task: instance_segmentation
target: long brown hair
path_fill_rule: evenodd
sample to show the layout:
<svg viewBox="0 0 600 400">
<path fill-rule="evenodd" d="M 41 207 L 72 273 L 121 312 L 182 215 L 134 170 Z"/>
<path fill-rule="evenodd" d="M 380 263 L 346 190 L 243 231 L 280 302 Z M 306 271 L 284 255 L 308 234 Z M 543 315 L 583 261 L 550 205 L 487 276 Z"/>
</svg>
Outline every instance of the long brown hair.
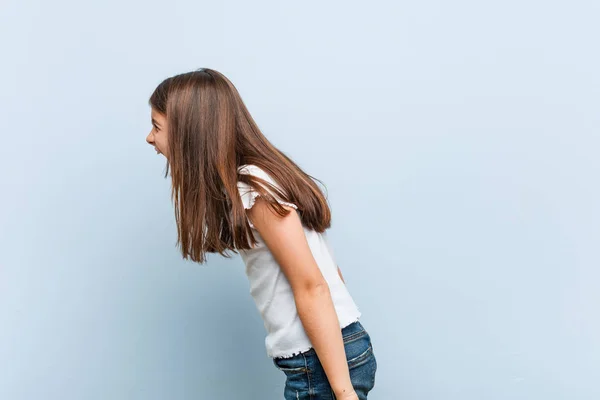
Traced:
<svg viewBox="0 0 600 400">
<path fill-rule="evenodd" d="M 166 175 L 171 171 L 172 185 L 171 196 L 174 204 L 178 235 L 177 242 L 184 258 L 202 263 L 206 261 L 206 253 L 219 253 L 226 257 L 231 257 L 227 250 L 249 249 L 257 242 L 248 223 L 247 217 L 236 183 L 240 181 L 249 185 L 268 201 L 270 208 L 281 216 L 287 215 L 290 211 L 281 206 L 269 192 L 275 193 L 281 200 L 296 204 L 303 225 L 320 233 L 331 226 L 331 213 L 327 199 L 316 183 L 317 179 L 307 174 L 287 156 L 267 140 L 254 121 L 233 84 L 222 74 L 212 69 L 202 68 L 165 79 L 154 91 L 149 100 L 150 106 L 165 116 L 168 124 L 168 159 Z M 267 182 L 253 176 L 239 173 L 238 167 L 249 164 L 257 165 L 273 178 L 282 190 L 278 190 Z"/>
</svg>

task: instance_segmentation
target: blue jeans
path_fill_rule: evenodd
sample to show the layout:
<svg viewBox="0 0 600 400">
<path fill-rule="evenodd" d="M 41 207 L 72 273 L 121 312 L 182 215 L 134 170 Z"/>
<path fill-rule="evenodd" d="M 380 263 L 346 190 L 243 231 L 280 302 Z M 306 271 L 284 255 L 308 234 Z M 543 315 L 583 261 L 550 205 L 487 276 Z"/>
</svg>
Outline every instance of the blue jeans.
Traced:
<svg viewBox="0 0 600 400">
<path fill-rule="evenodd" d="M 285 400 L 333 400 L 335 397 L 328 381 L 326 375 L 314 349 L 289 358 L 275 358 L 273 361 L 277 368 L 284 372 L 286 376 L 286 382 L 284 392 Z M 377 363 L 373 351 L 371 340 L 367 332 L 358 321 L 342 329 L 342 333 L 352 384 L 360 400 L 367 400 L 367 394 L 374 388 Z"/>
</svg>

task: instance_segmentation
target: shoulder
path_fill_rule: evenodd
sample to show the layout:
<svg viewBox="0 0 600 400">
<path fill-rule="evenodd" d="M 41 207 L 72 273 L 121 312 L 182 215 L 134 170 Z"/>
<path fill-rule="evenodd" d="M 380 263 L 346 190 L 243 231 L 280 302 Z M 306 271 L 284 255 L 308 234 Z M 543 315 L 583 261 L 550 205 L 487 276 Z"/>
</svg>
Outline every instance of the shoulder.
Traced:
<svg viewBox="0 0 600 400">
<path fill-rule="evenodd" d="M 238 167 L 238 174 L 251 175 L 265 181 L 279 191 L 282 187 L 274 180 L 268 172 L 256 165 L 252 164 L 246 164 Z M 237 183 L 238 190 L 243 202 L 244 208 L 249 209 L 254 205 L 256 198 L 260 196 L 259 192 L 249 184 L 245 182 L 239 181 Z M 263 190 L 274 196 L 278 203 L 297 209 L 299 209 L 297 205 L 293 203 L 285 201 L 281 198 L 270 188 L 260 182 L 259 184 Z"/>
<path fill-rule="evenodd" d="M 238 174 L 243 175 L 250 175 L 268 183 L 270 185 L 271 185 L 279 190 L 280 186 L 267 171 L 256 165 L 252 164 L 246 164 L 238 167 Z M 246 191 L 253 190 L 250 185 L 242 181 L 238 180 L 238 189 Z M 262 182 L 257 182 L 262 187 L 268 189 Z"/>
<path fill-rule="evenodd" d="M 245 209 L 249 209 L 253 207 L 257 198 L 260 195 L 258 191 L 248 183 L 238 180 L 237 183 L 237 187 L 242 200 L 243 205 Z M 238 167 L 238 174 L 243 175 L 250 175 L 264 180 L 271 184 L 275 184 L 268 173 L 258 166 L 253 164 L 245 164 Z"/>
<path fill-rule="evenodd" d="M 264 170 L 258 166 L 253 164 L 245 164 L 239 167 L 238 168 L 238 172 L 239 174 L 255 176 L 269 181 L 273 181 L 272 180 L 269 174 Z"/>
</svg>

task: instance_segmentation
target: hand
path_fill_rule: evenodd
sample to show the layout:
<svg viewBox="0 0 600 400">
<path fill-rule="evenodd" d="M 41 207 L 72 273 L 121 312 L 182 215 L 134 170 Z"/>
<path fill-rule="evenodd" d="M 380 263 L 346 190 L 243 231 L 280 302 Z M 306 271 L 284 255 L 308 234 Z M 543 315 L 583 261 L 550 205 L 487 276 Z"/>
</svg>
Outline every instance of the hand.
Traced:
<svg viewBox="0 0 600 400">
<path fill-rule="evenodd" d="M 339 400 L 359 400 L 358 396 L 355 391 L 350 391 L 352 392 L 346 392 L 345 394 L 339 395 L 336 394 L 336 399 Z"/>
</svg>

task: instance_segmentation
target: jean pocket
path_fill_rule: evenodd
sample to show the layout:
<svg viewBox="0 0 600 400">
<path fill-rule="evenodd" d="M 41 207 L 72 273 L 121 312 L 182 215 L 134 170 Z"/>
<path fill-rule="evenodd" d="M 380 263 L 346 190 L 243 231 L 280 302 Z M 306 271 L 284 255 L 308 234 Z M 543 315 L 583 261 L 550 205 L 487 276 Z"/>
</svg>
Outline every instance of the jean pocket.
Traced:
<svg viewBox="0 0 600 400">
<path fill-rule="evenodd" d="M 362 365 L 369 361 L 373 356 L 373 349 L 370 337 L 365 330 L 356 334 L 349 340 L 345 342 L 345 350 L 349 369 L 353 369 Z"/>
<path fill-rule="evenodd" d="M 377 369 L 377 364 L 372 345 L 369 345 L 365 351 L 349 361 L 349 370 L 353 386 L 360 399 L 366 399 L 368 394 L 375 387 L 375 377 Z"/>
<path fill-rule="evenodd" d="M 360 354 L 355 357 L 348 360 L 348 365 L 349 369 L 357 368 L 358 367 L 370 361 L 373 356 L 373 350 L 371 345 L 369 345 L 367 349 Z"/>
<path fill-rule="evenodd" d="M 295 356 L 288 358 L 277 358 L 273 359 L 273 362 L 276 367 L 277 368 L 282 371 L 288 376 L 296 374 L 307 373 L 308 371 L 305 360 L 303 356 Z"/>
</svg>

